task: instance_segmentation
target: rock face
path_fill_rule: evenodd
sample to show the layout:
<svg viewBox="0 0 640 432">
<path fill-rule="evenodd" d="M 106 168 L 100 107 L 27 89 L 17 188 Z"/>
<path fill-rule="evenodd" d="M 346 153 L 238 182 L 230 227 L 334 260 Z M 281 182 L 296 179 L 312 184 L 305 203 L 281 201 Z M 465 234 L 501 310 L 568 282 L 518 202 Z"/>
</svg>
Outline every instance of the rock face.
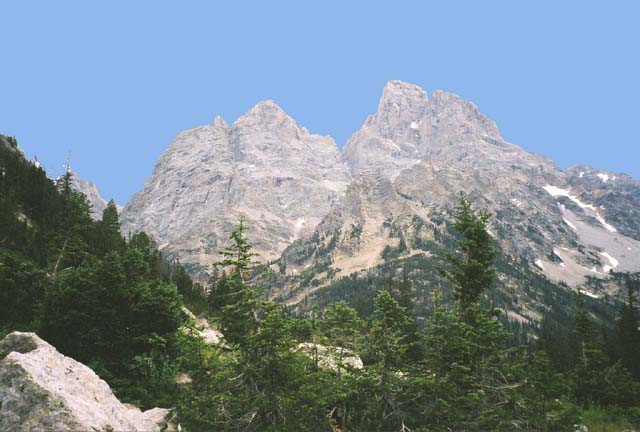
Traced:
<svg viewBox="0 0 640 432">
<path fill-rule="evenodd" d="M 311 232 L 328 212 L 334 202 L 343 195 L 349 181 L 348 172 L 342 164 L 337 146 L 331 138 L 312 134 L 300 126 L 271 100 L 258 104 L 229 127 L 220 117 L 216 118 L 212 124 L 181 132 L 158 161 L 152 176 L 146 183 L 143 190 L 134 196 L 124 209 L 122 219 L 124 233 L 143 230 L 155 237 L 164 251 L 175 256 L 195 271 L 208 269 L 241 217 L 246 220 L 250 228 L 249 235 L 258 253 L 265 260 L 277 258 L 292 241 Z"/>
<path fill-rule="evenodd" d="M 449 93 L 436 91 L 430 99 L 418 86 L 391 80 L 384 88 L 378 110 L 344 146 L 342 158 L 350 170 L 353 180 L 345 196 L 303 245 L 294 245 L 285 252 L 285 258 L 303 268 L 316 265 L 319 260 L 326 261 L 327 245 L 331 243 L 329 265 L 344 275 L 381 264 L 383 248 L 404 245 L 399 253 L 405 257 L 424 252 L 420 245 L 433 240 L 436 223 L 449 213 L 457 202 L 459 192 L 464 191 L 477 206 L 494 213 L 491 230 L 506 255 L 525 260 L 552 280 L 578 285 L 588 276 L 604 276 L 611 271 L 640 271 L 640 250 L 638 216 L 640 209 L 640 182 L 630 177 L 587 168 L 573 168 L 565 172 L 545 157 L 529 153 L 503 140 L 494 122 L 483 116 L 473 104 Z"/>
<path fill-rule="evenodd" d="M 534 272 L 552 280 L 578 287 L 591 277 L 606 278 L 610 271 L 640 271 L 640 180 L 581 166 L 564 171 L 544 156 L 529 153 L 503 139 L 495 123 L 483 115 L 474 104 L 447 92 L 437 91 L 430 97 L 419 86 L 392 80 L 384 88 L 376 113 L 370 116 L 339 152 L 331 139 L 310 134 L 270 101 L 260 103 L 229 127 L 221 120 L 180 134 L 158 162 L 151 178 L 123 211 L 124 230 L 145 230 L 155 237 L 166 252 L 176 255 L 196 273 L 207 269 L 241 215 L 251 228 L 248 236 L 264 260 L 280 259 L 287 275 L 322 271 L 324 280 L 308 273 L 305 281 L 314 280 L 316 289 L 347 275 L 383 264 L 391 258 L 406 258 L 418 254 L 429 255 L 458 199 L 457 194 L 463 190 L 476 206 L 493 212 L 491 231 L 508 260 L 525 263 Z M 291 301 L 302 300 L 310 289 L 302 289 Z"/>
<path fill-rule="evenodd" d="M 50 345 L 33 333 L 12 332 L 0 342 L 0 431 L 67 431 L 71 432 L 80 431 L 112 432 L 121 431 L 164 431 L 167 426 L 168 410 L 157 408 L 144 412 L 132 406 L 120 403 L 107 384 L 86 366 L 60 354 Z"/>
<path fill-rule="evenodd" d="M 91 215 L 94 220 L 101 220 L 102 218 L 103 212 L 107 206 L 108 202 L 102 197 L 97 187 L 94 183 L 81 179 L 76 173 L 72 173 L 72 178 L 71 187 L 75 190 L 84 194 L 91 205 Z"/>
</svg>

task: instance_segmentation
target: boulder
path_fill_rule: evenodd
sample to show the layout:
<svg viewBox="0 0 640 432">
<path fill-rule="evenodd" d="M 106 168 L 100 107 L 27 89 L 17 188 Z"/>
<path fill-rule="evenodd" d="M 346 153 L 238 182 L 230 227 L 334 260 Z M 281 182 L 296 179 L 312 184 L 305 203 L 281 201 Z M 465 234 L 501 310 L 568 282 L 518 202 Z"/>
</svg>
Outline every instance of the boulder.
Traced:
<svg viewBox="0 0 640 432">
<path fill-rule="evenodd" d="M 350 367 L 356 369 L 363 369 L 363 363 L 361 358 L 352 351 L 342 347 L 332 346 L 328 346 L 312 343 L 299 343 L 296 350 L 303 353 L 312 359 L 316 359 L 320 368 L 327 370 L 337 371 L 339 367 Z"/>
<path fill-rule="evenodd" d="M 131 431 L 160 432 L 166 429 L 170 410 L 155 408 L 144 412 L 131 405 L 121 403 L 115 396 L 107 383 L 86 366 L 61 354 L 53 347 L 33 333 L 13 332 L 0 341 L 0 431 L 81 431 L 104 432 Z"/>
<path fill-rule="evenodd" d="M 211 326 L 206 318 L 202 317 L 198 317 L 192 312 L 187 308 L 183 306 L 182 310 L 185 315 L 190 318 L 196 322 L 196 328 L 200 337 L 203 339 L 206 344 L 210 344 L 217 345 L 222 343 L 223 337 L 223 333 Z"/>
</svg>

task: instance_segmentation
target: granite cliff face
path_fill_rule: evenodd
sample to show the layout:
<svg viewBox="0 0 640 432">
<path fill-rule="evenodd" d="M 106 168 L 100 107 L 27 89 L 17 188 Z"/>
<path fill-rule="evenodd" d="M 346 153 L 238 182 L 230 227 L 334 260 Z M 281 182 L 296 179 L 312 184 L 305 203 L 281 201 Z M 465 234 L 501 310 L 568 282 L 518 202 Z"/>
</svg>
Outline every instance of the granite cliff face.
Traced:
<svg viewBox="0 0 640 432">
<path fill-rule="evenodd" d="M 156 238 L 165 252 L 178 258 L 196 272 L 208 269 L 241 217 L 247 221 L 250 237 L 258 253 L 265 260 L 277 258 L 292 241 L 311 232 L 343 194 L 349 182 L 348 172 L 341 162 L 339 150 L 331 138 L 312 134 L 300 126 L 271 100 L 258 104 L 229 127 L 219 116 L 212 124 L 181 132 L 158 161 L 151 177 L 140 192 L 134 196 L 124 209 L 122 220 L 124 232 L 144 230 Z"/>
<path fill-rule="evenodd" d="M 494 213 L 491 231 L 510 261 L 525 262 L 533 273 L 577 287 L 591 277 L 606 278 L 610 271 L 640 271 L 640 182 L 628 176 L 580 166 L 564 171 L 551 161 L 503 140 L 495 123 L 481 114 L 475 105 L 447 92 L 437 91 L 430 97 L 418 86 L 392 80 L 384 87 L 378 109 L 344 146 L 341 154 L 332 139 L 309 134 L 271 101 L 260 103 L 229 127 L 219 118 L 212 124 L 181 133 L 158 162 L 150 180 L 123 210 L 124 230 L 144 230 L 155 236 L 163 248 L 198 273 L 215 260 L 225 238 L 241 216 L 248 220 L 250 238 L 264 260 L 279 260 L 284 276 L 315 281 L 311 287 L 298 286 L 288 298 L 293 304 L 314 290 L 330 285 L 340 277 L 379 266 L 392 259 L 401 259 L 418 255 L 431 256 L 462 190 L 478 206 Z"/>
</svg>

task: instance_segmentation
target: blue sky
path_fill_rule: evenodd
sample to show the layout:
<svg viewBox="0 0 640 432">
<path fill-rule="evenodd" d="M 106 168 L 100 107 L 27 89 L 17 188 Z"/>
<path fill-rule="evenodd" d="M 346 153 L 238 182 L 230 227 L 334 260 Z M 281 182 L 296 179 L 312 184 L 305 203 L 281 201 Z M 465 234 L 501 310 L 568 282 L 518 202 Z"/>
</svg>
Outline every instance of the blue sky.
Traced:
<svg viewBox="0 0 640 432">
<path fill-rule="evenodd" d="M 56 2 L 23 0 L 0 3 L 0 52 L 0 133 L 16 136 L 28 156 L 36 155 L 52 174 L 59 172 L 69 151 L 73 167 L 84 178 L 96 182 L 104 196 L 123 204 L 143 185 L 157 158 L 179 131 L 211 122 L 218 113 L 230 123 L 260 100 L 272 98 L 310 132 L 333 135 L 340 147 L 375 109 L 384 83 L 392 78 L 417 83 L 430 93 L 442 88 L 477 103 L 481 111 L 496 121 L 504 138 L 530 151 L 547 155 L 564 168 L 580 163 L 640 177 L 640 144 L 638 134 L 640 103 L 640 2 L 446 1 L 361 1 L 222 2 L 198 1 Z"/>
</svg>

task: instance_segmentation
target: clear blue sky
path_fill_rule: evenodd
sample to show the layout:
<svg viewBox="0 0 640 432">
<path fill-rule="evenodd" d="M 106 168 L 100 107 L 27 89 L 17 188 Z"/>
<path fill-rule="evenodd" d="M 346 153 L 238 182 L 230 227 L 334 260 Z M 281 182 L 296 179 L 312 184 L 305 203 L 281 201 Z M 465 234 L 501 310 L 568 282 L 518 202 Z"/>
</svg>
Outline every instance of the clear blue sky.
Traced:
<svg viewBox="0 0 640 432">
<path fill-rule="evenodd" d="M 579 163 L 640 176 L 640 2 L 536 1 L 388 1 L 326 1 L 256 2 L 170 1 L 17 1 L 0 3 L 0 133 L 16 136 L 29 157 L 36 155 L 53 174 L 60 172 L 68 151 L 74 168 L 83 177 L 97 183 L 103 195 L 122 204 L 143 185 L 157 158 L 179 131 L 211 122 L 218 113 L 230 123 L 261 99 L 272 98 L 311 132 L 332 135 L 341 146 L 375 108 L 384 83 L 392 78 L 417 83 L 430 93 L 439 87 L 475 102 L 484 113 L 496 121 L 504 137 L 530 151 L 546 154 L 564 168 Z"/>
</svg>

